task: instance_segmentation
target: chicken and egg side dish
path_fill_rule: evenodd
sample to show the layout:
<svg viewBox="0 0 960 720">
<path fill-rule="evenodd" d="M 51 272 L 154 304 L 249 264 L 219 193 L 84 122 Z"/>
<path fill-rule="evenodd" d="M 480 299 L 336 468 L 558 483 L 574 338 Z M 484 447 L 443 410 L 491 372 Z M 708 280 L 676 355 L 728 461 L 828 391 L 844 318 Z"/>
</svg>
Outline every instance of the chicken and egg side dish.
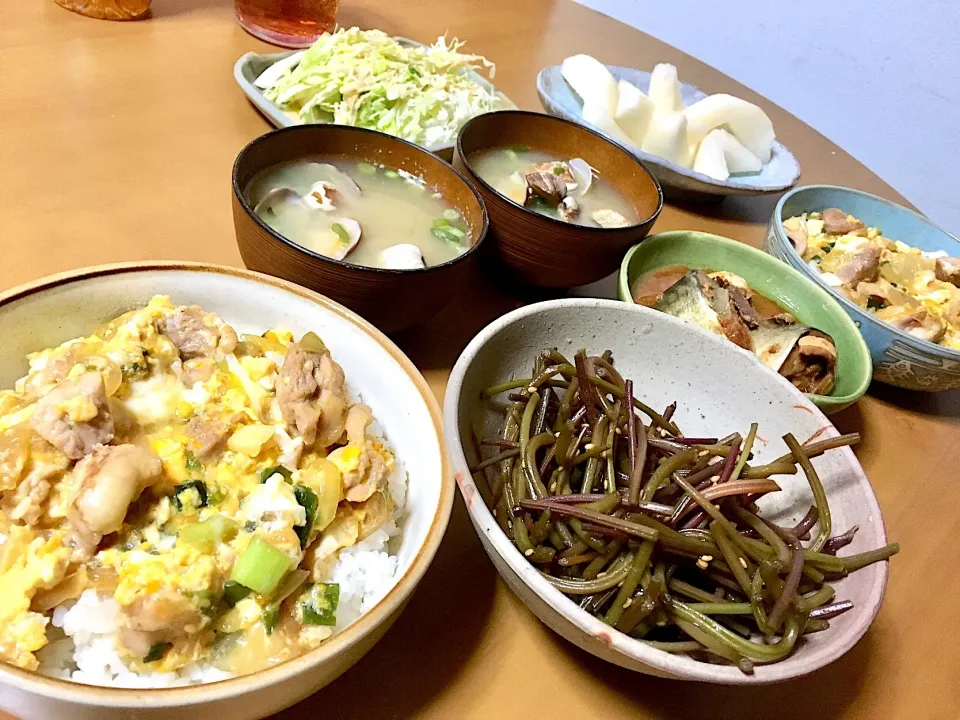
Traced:
<svg viewBox="0 0 960 720">
<path fill-rule="evenodd" d="M 90 335 L 29 356 L 30 372 L 0 396 L 0 636 L 0 659 L 25 669 L 45 670 L 44 646 L 75 642 L 76 664 L 96 650 L 90 638 L 109 645 L 112 663 L 121 662 L 131 674 L 176 673 L 190 666 L 189 682 L 252 672 L 314 648 L 333 633 L 342 588 L 329 580 L 340 552 L 393 524 L 392 454 L 370 431 L 371 409 L 349 401 L 344 373 L 317 335 L 308 332 L 297 342 L 283 330 L 240 336 L 217 315 L 195 306 L 174 307 L 168 297 L 155 297 L 146 307 L 122 315 Z M 70 611 L 102 603 L 70 639 Z M 116 617 L 104 627 L 104 612 Z M 195 670 L 214 667 L 213 676 Z"/>
<path fill-rule="evenodd" d="M 945 253 L 926 253 L 903 242 L 886 238 L 878 227 L 866 227 L 862 221 L 835 207 L 821 213 L 813 212 L 790 218 L 782 223 L 787 235 L 804 261 L 819 271 L 825 281 L 853 302 L 893 326 L 919 338 L 960 351 L 960 258 L 947 257 Z"/>
</svg>

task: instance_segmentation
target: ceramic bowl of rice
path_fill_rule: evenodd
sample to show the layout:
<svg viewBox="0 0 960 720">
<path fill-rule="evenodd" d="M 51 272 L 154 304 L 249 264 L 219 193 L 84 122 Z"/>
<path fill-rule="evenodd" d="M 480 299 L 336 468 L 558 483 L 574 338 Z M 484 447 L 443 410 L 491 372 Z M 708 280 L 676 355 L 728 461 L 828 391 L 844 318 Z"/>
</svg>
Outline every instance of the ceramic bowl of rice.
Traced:
<svg viewBox="0 0 960 720">
<path fill-rule="evenodd" d="M 420 373 L 392 342 L 361 318 L 330 300 L 287 282 L 244 270 L 200 264 L 158 262 L 100 266 L 47 278 L 0 294 L 0 568 L 0 709 L 22 718 L 175 718 L 213 711 L 235 720 L 263 717 L 292 705 L 328 684 L 361 658 L 394 622 L 432 560 L 449 519 L 454 491 L 436 401 Z"/>
</svg>

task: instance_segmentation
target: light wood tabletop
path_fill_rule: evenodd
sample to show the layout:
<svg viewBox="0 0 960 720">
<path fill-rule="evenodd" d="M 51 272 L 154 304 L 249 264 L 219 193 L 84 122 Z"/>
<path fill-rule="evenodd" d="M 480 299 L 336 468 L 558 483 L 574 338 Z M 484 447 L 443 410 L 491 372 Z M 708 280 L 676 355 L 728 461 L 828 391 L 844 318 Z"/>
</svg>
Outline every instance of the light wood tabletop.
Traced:
<svg viewBox="0 0 960 720">
<path fill-rule="evenodd" d="M 876 385 L 856 406 L 833 417 L 841 432 L 860 431 L 865 439 L 856 451 L 877 493 L 891 540 L 900 541 L 902 552 L 893 559 L 886 601 L 869 633 L 846 657 L 804 679 L 770 687 L 732 688 L 658 680 L 605 664 L 554 635 L 510 593 L 483 552 L 459 500 L 440 552 L 407 609 L 387 636 L 356 666 L 323 691 L 278 716 L 286 720 L 319 717 L 562 717 L 804 718 L 960 718 L 960 571 L 960 516 L 952 509 L 960 479 L 960 393 L 918 394 Z M 230 214 L 230 169 L 237 152 L 269 127 L 233 83 L 232 65 L 243 52 L 269 49 L 237 27 L 228 0 L 155 0 L 152 19 L 129 24 L 89 20 L 60 9 L 50 0 L 0 3 L 0 244 L 0 289 L 58 271 L 123 260 L 184 259 L 240 265 Z M 612 64 L 648 68 L 661 61 L 677 64 L 681 78 L 709 92 L 731 92 L 762 105 L 803 168 L 802 182 L 848 185 L 904 202 L 889 186 L 837 146 L 782 110 L 718 72 L 654 39 L 566 0 L 447 0 L 443 2 L 343 0 L 339 21 L 427 42 L 448 31 L 498 64 L 495 81 L 520 107 L 540 110 L 533 83 L 538 70 L 578 51 Z M 448 370 L 471 336 L 495 316 L 520 303 L 479 283 L 430 323 L 396 338 L 442 397 Z M 691 229 L 717 232 L 759 246 L 776 198 L 744 198 L 703 206 L 666 206 L 654 230 Z M 794 90 L 816 101 L 816 88 L 797 86 Z M 731 37 L 731 52 L 750 52 Z M 856 122 L 856 108 L 836 108 Z"/>
</svg>

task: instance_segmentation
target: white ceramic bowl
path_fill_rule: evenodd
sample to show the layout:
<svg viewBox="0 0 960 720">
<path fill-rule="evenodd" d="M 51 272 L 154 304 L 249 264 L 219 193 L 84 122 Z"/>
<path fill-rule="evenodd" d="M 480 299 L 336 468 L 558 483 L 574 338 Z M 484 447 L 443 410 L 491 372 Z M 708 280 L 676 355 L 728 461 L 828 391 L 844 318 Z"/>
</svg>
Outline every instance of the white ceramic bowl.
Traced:
<svg viewBox="0 0 960 720">
<path fill-rule="evenodd" d="M 353 313 L 323 297 L 282 280 L 244 270 L 202 264 L 153 262 L 96 267 L 54 276 L 2 293 L 0 302 L 0 387 L 8 387 L 26 371 L 25 354 L 92 332 L 98 324 L 145 303 L 154 295 L 167 294 L 178 304 L 196 304 L 220 314 L 239 331 L 260 331 L 283 326 L 298 335 L 310 330 L 318 332 L 344 369 L 349 388 L 370 404 L 389 441 L 408 471 L 408 496 L 397 583 L 377 605 L 322 646 L 298 658 L 254 674 L 220 682 L 183 688 L 144 690 L 104 688 L 51 679 L 0 663 L 0 708 L 23 718 L 71 718 L 79 720 L 148 719 L 198 717 L 205 713 L 235 720 L 263 717 L 299 701 L 330 682 L 361 658 L 393 623 L 429 565 L 444 533 L 452 509 L 453 483 L 442 440 L 439 409 L 430 389 L 410 360 L 380 332 Z"/>
<path fill-rule="evenodd" d="M 815 434 L 825 438 L 838 434 L 827 418 L 785 379 L 758 363 L 754 356 L 708 331 L 644 307 L 606 300 L 580 298 L 550 301 L 524 307 L 498 319 L 471 341 L 454 367 L 446 391 L 444 426 L 458 483 L 472 521 L 487 552 L 507 584 L 545 624 L 575 644 L 601 658 L 633 670 L 664 677 L 730 684 L 762 684 L 804 675 L 837 659 L 860 639 L 880 608 L 888 572 L 886 562 L 870 566 L 835 584 L 838 599 L 854 600 L 855 609 L 831 621 L 831 629 L 804 637 L 792 656 L 776 664 L 757 666 L 753 675 L 745 675 L 737 667 L 709 664 L 654 649 L 602 623 L 552 587 L 512 544 L 483 502 L 467 466 L 476 459 L 472 449 L 471 424 L 484 436 L 495 435 L 498 416 L 481 397 L 482 388 L 510 379 L 528 377 L 535 355 L 544 348 L 557 347 L 569 358 L 582 346 L 598 353 L 609 348 L 621 375 L 634 380 L 637 397 L 656 408 L 679 402 L 674 419 L 688 436 L 725 435 L 735 430 L 745 433 L 751 422 L 759 422 L 758 440 L 753 449 L 762 463 L 787 451 L 780 438 L 790 431 L 802 442 Z M 886 544 L 882 519 L 874 493 L 851 449 L 847 448 L 830 452 L 814 461 L 828 495 L 835 530 L 841 532 L 856 524 L 861 528 L 847 554 L 875 548 Z M 787 525 L 796 523 L 813 502 L 804 476 L 779 476 L 783 491 L 760 501 L 765 516 Z"/>
</svg>

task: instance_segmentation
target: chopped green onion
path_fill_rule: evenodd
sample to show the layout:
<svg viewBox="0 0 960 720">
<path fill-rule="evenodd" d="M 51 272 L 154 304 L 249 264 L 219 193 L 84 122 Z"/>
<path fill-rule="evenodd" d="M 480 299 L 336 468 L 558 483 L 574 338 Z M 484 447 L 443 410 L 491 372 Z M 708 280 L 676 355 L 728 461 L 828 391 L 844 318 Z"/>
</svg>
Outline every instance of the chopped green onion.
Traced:
<svg viewBox="0 0 960 720">
<path fill-rule="evenodd" d="M 452 208 L 446 208 L 442 214 L 444 219 L 448 220 L 451 223 L 461 221 L 461 215 L 456 209 Z"/>
<path fill-rule="evenodd" d="M 461 247 L 461 237 L 463 237 L 463 232 L 451 227 L 437 228 L 435 227 L 431 229 L 431 234 L 435 237 L 447 243 L 457 247 Z"/>
<path fill-rule="evenodd" d="M 377 172 L 377 167 L 372 164 L 364 162 L 357 163 L 357 168 L 358 172 L 364 175 L 373 175 Z"/>
<path fill-rule="evenodd" d="M 261 484 L 266 482 L 271 477 L 275 474 L 280 474 L 288 483 L 292 477 L 292 472 L 283 466 L 281 465 L 267 467 L 258 473 L 258 478 Z"/>
<path fill-rule="evenodd" d="M 268 595 L 274 591 L 284 576 L 291 568 L 291 560 L 286 554 L 258 536 L 255 536 L 247 547 L 243 554 L 233 567 L 230 579 L 243 585 L 262 595 Z"/>
<path fill-rule="evenodd" d="M 335 222 L 330 225 L 332 230 L 344 244 L 348 244 L 350 242 L 350 238 L 348 233 L 344 226 L 341 223 Z"/>
<path fill-rule="evenodd" d="M 174 489 L 173 502 L 177 510 L 183 510 L 185 505 L 185 500 L 188 501 L 187 506 L 189 508 L 198 509 L 206 506 L 208 502 L 208 495 L 206 486 L 204 482 L 200 480 L 193 480 L 177 485 Z M 189 503 L 191 490 L 196 492 L 196 503 Z"/>
<path fill-rule="evenodd" d="M 307 546 L 317 513 L 318 503 L 318 497 L 311 489 L 301 485 L 296 485 L 294 488 L 294 494 L 297 501 L 305 510 L 306 520 L 305 524 L 301 526 L 297 526 L 293 528 L 300 540 L 301 548 L 305 548 Z"/>
<path fill-rule="evenodd" d="M 250 589 L 233 580 L 228 580 L 223 587 L 222 601 L 227 607 L 232 608 L 240 601 L 246 598 L 251 593 Z"/>
<path fill-rule="evenodd" d="M 529 146 L 520 144 L 521 145 L 516 145 L 509 149 L 515 153 L 520 154 L 524 153 L 529 152 L 530 148 Z"/>
<path fill-rule="evenodd" d="M 444 217 L 440 217 L 433 221 L 431 227 L 435 229 L 441 229 L 446 228 L 450 226 L 450 221 Z"/>
<path fill-rule="evenodd" d="M 264 609 L 262 616 L 263 625 L 267 635 L 270 635 L 275 629 L 279 619 L 280 605 L 279 603 L 272 603 Z"/>
<path fill-rule="evenodd" d="M 186 449 L 185 454 L 185 466 L 188 471 L 194 473 L 202 473 L 204 470 L 204 466 L 196 457 L 192 451 Z"/>
<path fill-rule="evenodd" d="M 336 612 L 339 601 L 339 584 L 317 583 L 307 588 L 299 598 L 297 604 L 297 610 L 302 625 L 318 625 L 333 626 L 336 622 Z"/>
<path fill-rule="evenodd" d="M 394 170 L 386 170 L 385 173 L 384 173 L 386 177 L 393 179 L 398 178 L 400 177 L 398 172 Z"/>
<path fill-rule="evenodd" d="M 226 493 L 218 486 L 211 491 L 208 490 L 208 506 L 216 506 L 223 502 L 226 497 Z"/>
<path fill-rule="evenodd" d="M 145 663 L 151 663 L 161 660 L 172 645 L 171 643 L 163 642 L 154 644 L 150 647 L 148 653 L 144 656 L 142 661 Z"/>
<path fill-rule="evenodd" d="M 553 167 L 551 171 L 553 175 L 560 176 L 564 175 L 565 169 L 561 164 L 557 163 Z"/>
<path fill-rule="evenodd" d="M 239 531 L 238 523 L 229 518 L 220 514 L 209 517 L 201 522 L 183 527 L 178 534 L 178 538 L 184 542 L 195 547 L 204 552 L 209 553 L 215 552 L 218 546 L 233 539 Z"/>
</svg>

